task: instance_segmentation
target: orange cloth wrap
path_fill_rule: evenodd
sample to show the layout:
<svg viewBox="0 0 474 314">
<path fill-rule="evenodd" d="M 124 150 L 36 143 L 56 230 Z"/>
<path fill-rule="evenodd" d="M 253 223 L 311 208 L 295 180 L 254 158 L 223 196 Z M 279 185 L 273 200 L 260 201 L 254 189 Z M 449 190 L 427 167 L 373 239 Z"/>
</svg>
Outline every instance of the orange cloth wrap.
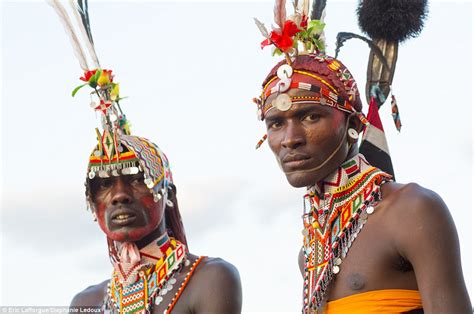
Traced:
<svg viewBox="0 0 474 314">
<path fill-rule="evenodd" d="M 378 313 L 383 313 L 388 314 L 408 312 L 409 311 L 422 308 L 421 298 L 419 292 L 415 290 L 389 289 L 385 290 L 380 290 L 370 291 L 345 297 L 337 300 L 328 302 L 324 310 L 324 314 L 332 314 L 349 313 L 353 314 Z"/>
</svg>

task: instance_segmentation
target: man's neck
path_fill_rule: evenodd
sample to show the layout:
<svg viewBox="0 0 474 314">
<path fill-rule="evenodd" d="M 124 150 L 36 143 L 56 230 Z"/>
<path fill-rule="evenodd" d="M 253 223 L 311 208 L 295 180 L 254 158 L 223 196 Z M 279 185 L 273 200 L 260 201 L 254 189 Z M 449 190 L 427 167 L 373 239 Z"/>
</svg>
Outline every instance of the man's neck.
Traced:
<svg viewBox="0 0 474 314">
<path fill-rule="evenodd" d="M 166 229 L 164 223 L 160 223 L 160 225 L 153 231 L 149 234 L 143 238 L 135 242 L 135 245 L 139 248 L 137 249 L 141 249 L 145 247 L 152 242 L 161 236 L 166 233 Z"/>
<path fill-rule="evenodd" d="M 354 143 L 351 147 L 347 156 L 341 164 L 333 171 L 326 176 L 326 177 L 319 181 L 313 186 L 309 186 L 308 189 L 315 188 L 316 192 L 320 193 L 324 193 L 324 186 L 326 183 L 331 181 L 334 176 L 335 172 L 337 172 L 340 167 L 345 164 L 345 163 L 359 154 L 358 146 Z"/>
</svg>

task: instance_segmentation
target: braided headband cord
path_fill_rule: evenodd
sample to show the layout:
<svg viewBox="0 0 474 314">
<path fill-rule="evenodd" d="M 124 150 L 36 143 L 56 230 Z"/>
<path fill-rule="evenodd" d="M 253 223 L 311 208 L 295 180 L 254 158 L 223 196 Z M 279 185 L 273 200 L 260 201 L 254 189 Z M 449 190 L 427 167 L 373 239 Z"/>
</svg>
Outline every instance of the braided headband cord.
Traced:
<svg viewBox="0 0 474 314">
<path fill-rule="evenodd" d="M 328 82 L 319 76 L 315 74 L 306 71 L 296 70 L 292 70 L 296 73 L 313 78 L 317 80 L 326 86 L 333 92 L 337 94 L 337 90 Z M 279 77 L 275 76 L 267 82 L 264 87 L 262 93 L 262 100 L 265 101 L 265 98 L 269 96 L 265 96 L 266 92 L 267 89 L 270 84 L 278 78 Z"/>
</svg>

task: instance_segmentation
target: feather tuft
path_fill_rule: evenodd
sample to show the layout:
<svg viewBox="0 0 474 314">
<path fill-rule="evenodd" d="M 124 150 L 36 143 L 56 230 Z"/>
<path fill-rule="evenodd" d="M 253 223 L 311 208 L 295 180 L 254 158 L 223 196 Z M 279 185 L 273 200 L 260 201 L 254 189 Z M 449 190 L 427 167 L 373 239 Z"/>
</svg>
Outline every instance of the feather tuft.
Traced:
<svg viewBox="0 0 474 314">
<path fill-rule="evenodd" d="M 79 62 L 81 67 L 84 71 L 88 71 L 89 69 L 87 62 L 86 56 L 80 43 L 79 39 L 78 39 L 73 26 L 67 12 L 64 7 L 59 0 L 47 0 L 47 3 L 55 10 L 59 17 L 62 24 L 63 24 L 64 28 L 70 39 L 73 49 L 75 55 Z"/>
<path fill-rule="evenodd" d="M 309 2 L 311 1 L 307 0 L 303 0 L 301 13 L 302 13 L 303 16 L 309 17 Z"/>
<path fill-rule="evenodd" d="M 311 20 L 323 20 L 324 18 L 324 14 L 326 6 L 326 0 L 313 0 L 311 15 Z"/>
<path fill-rule="evenodd" d="M 274 14 L 274 19 L 276 24 L 282 29 L 286 21 L 286 0 L 277 0 L 275 1 Z"/>
<path fill-rule="evenodd" d="M 100 68 L 100 64 L 96 53 L 92 36 L 92 33 L 90 28 L 90 24 L 88 12 L 88 4 L 87 0 L 77 0 L 77 6 L 74 0 L 69 0 L 69 2 L 78 24 L 90 56 L 94 64 L 95 68 Z"/>
<path fill-rule="evenodd" d="M 359 25 L 362 31 L 370 37 L 374 39 L 384 39 L 388 41 L 393 41 L 402 42 L 407 39 L 415 37 L 419 35 L 422 29 L 428 13 L 427 0 L 392 0 L 388 1 L 382 0 L 362 0 L 359 4 L 357 11 L 358 15 Z"/>
<path fill-rule="evenodd" d="M 263 23 L 256 18 L 254 18 L 255 23 L 262 34 L 265 38 L 269 38 L 270 36 L 268 32 L 268 31 Z"/>
</svg>

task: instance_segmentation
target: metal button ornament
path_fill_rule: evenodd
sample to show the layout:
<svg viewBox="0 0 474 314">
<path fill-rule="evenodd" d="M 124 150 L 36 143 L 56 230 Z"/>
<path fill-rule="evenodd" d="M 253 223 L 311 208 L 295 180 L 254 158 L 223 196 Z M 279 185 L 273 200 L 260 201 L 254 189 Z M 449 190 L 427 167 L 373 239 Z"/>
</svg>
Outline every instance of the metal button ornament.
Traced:
<svg viewBox="0 0 474 314">
<path fill-rule="evenodd" d="M 289 90 L 291 85 L 291 79 L 281 79 L 277 84 L 278 89 L 278 93 L 283 93 Z"/>
<path fill-rule="evenodd" d="M 98 177 L 104 178 L 108 178 L 109 176 L 110 175 L 106 172 L 108 171 L 102 170 L 100 171 L 99 171 L 98 175 L 100 176 Z"/>
<path fill-rule="evenodd" d="M 356 140 L 358 139 L 359 135 L 359 134 L 355 129 L 351 128 L 348 129 L 348 134 L 351 139 Z"/>
<path fill-rule="evenodd" d="M 333 266 L 332 270 L 334 274 L 338 274 L 340 270 L 339 266 L 335 265 L 337 266 Z"/>
<path fill-rule="evenodd" d="M 293 72 L 293 70 L 291 66 L 287 64 L 283 64 L 278 68 L 277 73 L 278 78 L 282 80 L 286 80 L 292 76 Z"/>
<path fill-rule="evenodd" d="M 281 111 L 285 111 L 289 110 L 292 104 L 291 97 L 286 94 L 281 94 L 276 97 L 276 99 L 272 102 L 272 106 L 276 108 Z"/>
<path fill-rule="evenodd" d="M 374 211 L 374 207 L 372 206 L 368 207 L 367 207 L 366 211 L 368 214 L 372 214 Z"/>
<path fill-rule="evenodd" d="M 257 118 L 258 120 L 262 120 L 262 110 L 259 108 L 257 111 Z"/>
</svg>

